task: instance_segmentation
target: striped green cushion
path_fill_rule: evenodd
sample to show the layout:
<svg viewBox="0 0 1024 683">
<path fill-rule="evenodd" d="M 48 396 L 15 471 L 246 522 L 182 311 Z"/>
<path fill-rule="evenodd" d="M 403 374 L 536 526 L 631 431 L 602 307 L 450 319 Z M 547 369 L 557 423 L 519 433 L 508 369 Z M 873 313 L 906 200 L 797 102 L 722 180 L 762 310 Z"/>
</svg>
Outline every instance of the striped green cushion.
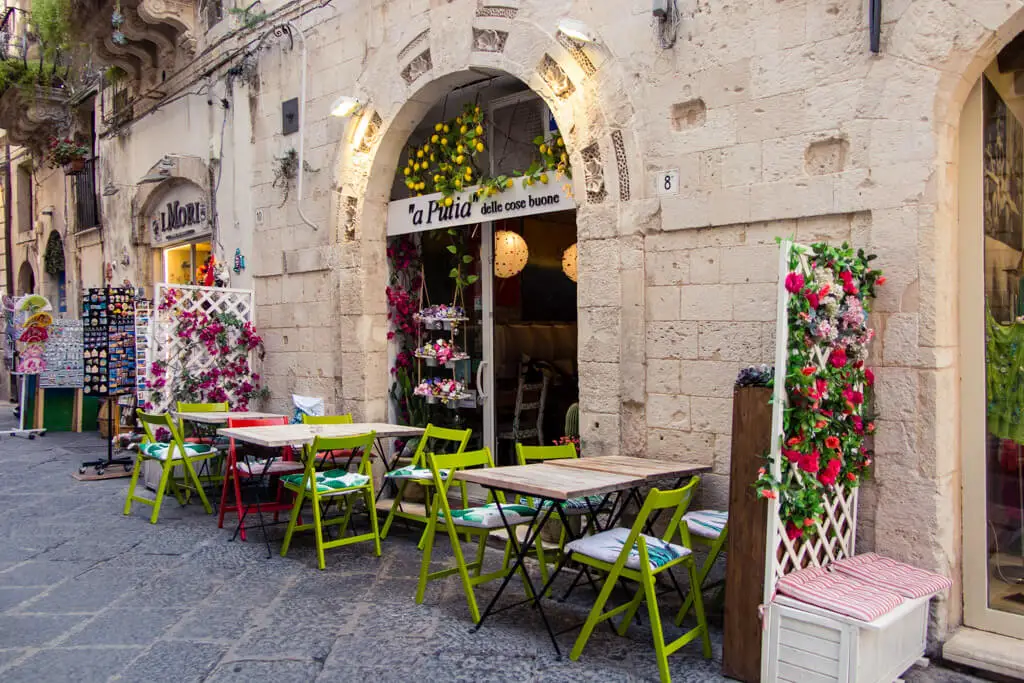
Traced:
<svg viewBox="0 0 1024 683">
<path fill-rule="evenodd" d="M 408 465 L 391 471 L 385 474 L 386 477 L 394 479 L 416 479 L 429 480 L 433 478 L 432 471 L 428 468 L 417 467 L 412 465 Z M 446 479 L 449 473 L 449 470 L 440 470 L 441 478 Z"/>
<path fill-rule="evenodd" d="M 504 525 L 502 521 L 502 512 L 506 521 L 511 525 L 520 524 L 531 520 L 537 513 L 535 509 L 526 505 L 507 504 L 501 505 L 501 512 L 495 502 L 482 506 L 455 510 L 451 510 L 453 520 L 457 525 L 471 527 L 491 529 L 502 528 Z M 444 513 L 440 510 L 438 517 L 440 521 L 444 521 Z"/>
<path fill-rule="evenodd" d="M 370 480 L 369 476 L 340 469 L 336 469 L 315 473 L 315 481 L 317 493 L 330 493 L 363 486 Z M 281 476 L 281 481 L 297 489 L 303 485 L 304 473 Z M 307 491 L 312 489 L 307 485 Z"/>
<path fill-rule="evenodd" d="M 144 443 L 139 445 L 139 450 L 144 457 L 162 460 L 167 459 L 169 453 L 172 449 L 173 444 L 165 443 Z M 213 455 L 217 452 L 209 446 L 196 444 L 185 444 L 185 450 L 190 458 Z M 180 450 L 175 445 L 174 449 L 173 459 L 181 459 L 182 455 Z"/>
<path fill-rule="evenodd" d="M 728 511 L 705 510 L 689 512 L 684 515 L 684 519 L 691 534 L 709 539 L 716 539 L 720 536 L 728 521 Z"/>
</svg>

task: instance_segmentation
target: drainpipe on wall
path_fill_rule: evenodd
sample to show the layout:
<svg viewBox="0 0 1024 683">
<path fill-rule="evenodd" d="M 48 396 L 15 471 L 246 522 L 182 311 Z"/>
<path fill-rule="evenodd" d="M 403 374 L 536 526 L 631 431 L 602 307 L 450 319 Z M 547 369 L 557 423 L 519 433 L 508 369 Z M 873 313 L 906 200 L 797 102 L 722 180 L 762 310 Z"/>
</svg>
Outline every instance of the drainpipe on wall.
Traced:
<svg viewBox="0 0 1024 683">
<path fill-rule="evenodd" d="M 304 158 L 304 132 L 306 125 L 306 102 L 307 50 L 305 37 L 292 21 L 287 21 L 270 29 L 261 37 L 253 52 L 258 52 L 265 40 L 271 35 L 282 28 L 286 28 L 291 35 L 297 35 L 301 45 L 301 69 L 299 107 L 299 138 L 297 154 L 297 197 L 296 202 L 297 210 L 302 221 L 307 225 L 315 230 L 319 229 L 317 225 L 307 218 L 302 208 L 303 196 Z"/>
<path fill-rule="evenodd" d="M 11 156 L 9 143 L 5 137 L 4 177 L 3 191 L 5 238 L 5 270 L 7 295 L 14 296 L 13 247 L 11 181 Z"/>
</svg>

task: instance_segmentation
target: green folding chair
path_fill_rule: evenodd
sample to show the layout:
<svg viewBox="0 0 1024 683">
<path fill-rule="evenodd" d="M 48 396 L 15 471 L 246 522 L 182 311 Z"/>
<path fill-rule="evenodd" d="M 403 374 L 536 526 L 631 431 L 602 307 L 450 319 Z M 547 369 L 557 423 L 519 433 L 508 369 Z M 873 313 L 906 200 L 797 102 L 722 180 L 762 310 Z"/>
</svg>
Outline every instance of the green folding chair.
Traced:
<svg viewBox="0 0 1024 683">
<path fill-rule="evenodd" d="M 210 433 L 203 433 L 203 429 L 198 424 L 193 424 L 190 430 L 186 429 L 186 424 L 185 420 L 178 420 L 179 427 L 186 442 L 194 442 L 217 447 L 218 441 L 215 431 L 211 429 Z M 176 406 L 176 413 L 197 413 L 230 412 L 229 402 L 205 403 L 189 403 L 177 401 Z M 217 462 L 210 466 L 208 474 L 199 474 L 200 480 L 205 483 L 222 483 L 224 478 L 222 473 L 224 469 L 223 463 Z M 222 440 L 219 444 L 223 449 L 227 444 Z"/>
<path fill-rule="evenodd" d="M 212 509 L 205 495 L 194 465 L 217 456 L 217 451 L 210 446 L 199 444 L 186 444 L 179 427 L 169 414 L 149 414 L 138 409 L 137 415 L 144 428 L 145 438 L 138 448 L 123 514 L 129 516 L 133 501 L 153 507 L 150 522 L 156 524 L 165 492 L 168 486 L 181 506 L 188 502 L 184 489 L 191 489 L 197 493 L 207 514 L 212 514 Z M 154 460 L 161 463 L 161 475 L 154 500 L 138 496 L 134 493 L 145 460 Z M 167 429 L 171 435 L 170 443 L 160 443 L 156 437 L 156 431 L 160 428 Z M 185 476 L 181 483 L 172 476 L 172 470 L 179 465 L 184 468 Z"/>
<path fill-rule="evenodd" d="M 700 592 L 706 592 L 722 582 L 707 585 L 707 577 L 725 547 L 728 534 L 728 512 L 715 510 L 701 510 L 686 513 L 683 518 L 695 545 L 701 546 L 708 553 L 699 573 Z M 681 625 L 686 615 L 693 605 L 694 598 L 692 590 L 676 617 L 675 622 L 677 626 Z"/>
<path fill-rule="evenodd" d="M 616 630 L 623 637 L 642 602 L 647 602 L 650 621 L 661 680 L 665 683 L 671 680 L 666 657 L 697 638 L 701 638 L 704 658 L 711 658 L 712 651 L 696 563 L 693 557 L 689 529 L 681 521 L 699 481 L 699 477 L 694 477 L 681 489 L 662 491 L 656 488 L 651 490 L 631 530 L 620 527 L 572 541 L 566 547 L 572 560 L 609 573 L 570 655 L 571 660 L 578 660 L 595 627 L 600 623 L 621 614 L 622 619 Z M 687 570 L 698 625 L 671 643 L 665 642 L 657 600 L 656 577 L 682 564 Z M 636 581 L 641 585 L 631 601 L 608 611 L 603 609 L 620 578 Z M 654 510 L 675 509 L 664 535 L 660 538 L 644 534 L 643 530 Z M 682 545 L 670 542 L 678 535 Z"/>
<path fill-rule="evenodd" d="M 353 424 L 353 416 L 349 414 L 332 415 L 318 416 L 303 414 L 303 424 L 310 425 L 342 425 Z M 353 454 L 349 451 L 343 451 L 316 454 L 319 459 L 318 464 L 322 465 L 328 458 L 334 466 L 337 466 L 337 458 L 351 458 Z"/>
<path fill-rule="evenodd" d="M 485 550 L 488 538 L 493 531 L 505 528 L 501 514 L 513 527 L 532 523 L 537 511 L 528 505 L 506 504 L 503 492 L 498 492 L 496 502 L 491 494 L 484 506 L 451 510 L 447 495 L 452 479 L 451 474 L 458 470 L 475 467 L 493 467 L 490 450 L 485 448 L 477 451 L 448 454 L 433 454 L 427 458 L 436 488 L 424 537 L 422 562 L 415 602 L 422 605 L 427 582 L 456 574 L 460 577 L 474 624 L 480 622 L 480 613 L 474 590 L 475 586 L 492 581 L 504 579 L 511 572 L 512 540 L 507 540 L 501 569 L 487 574 L 482 573 Z M 448 535 L 455 558 L 455 566 L 430 573 L 431 558 L 438 524 L 443 524 Z M 461 546 L 460 533 L 468 538 L 477 537 L 478 542 L 475 560 L 467 564 Z M 528 596 L 533 597 L 525 571 L 521 569 L 520 573 Z M 545 566 L 543 548 L 538 543 L 536 547 L 541 567 Z"/>
<path fill-rule="evenodd" d="M 380 556 L 381 552 L 370 456 L 376 435 L 374 431 L 366 434 L 348 437 L 332 438 L 316 437 L 311 445 L 304 448 L 305 470 L 303 474 L 284 475 L 280 479 L 284 487 L 297 493 L 281 550 L 282 557 L 287 555 L 294 531 L 314 530 L 317 552 L 318 569 L 326 569 L 324 550 L 365 541 L 373 541 L 375 555 Z M 358 454 L 360 460 L 357 472 L 350 472 L 346 469 L 316 471 L 317 453 L 349 449 Z M 360 494 L 365 502 L 370 522 L 370 532 L 345 537 L 357 500 Z M 311 503 L 313 522 L 309 524 L 297 524 L 301 509 L 307 500 Z M 337 502 L 343 511 L 341 516 L 328 519 L 323 517 L 331 502 Z M 325 529 L 335 525 L 340 526 L 339 539 L 328 541 L 324 539 Z"/>
<path fill-rule="evenodd" d="M 426 524 L 429 516 L 402 509 L 402 502 L 408 487 L 414 485 L 425 487 L 425 511 L 430 509 L 431 490 L 435 485 L 432 472 L 427 461 L 427 453 L 452 451 L 456 454 L 464 453 L 472 433 L 472 429 L 456 430 L 443 428 L 428 424 L 409 465 L 387 472 L 385 478 L 398 484 L 398 489 L 381 533 L 381 539 L 386 538 L 395 518 L 401 518 Z M 459 481 L 463 507 L 467 507 L 467 494 L 465 482 Z M 443 477 L 447 478 L 447 473 L 442 473 Z"/>
</svg>

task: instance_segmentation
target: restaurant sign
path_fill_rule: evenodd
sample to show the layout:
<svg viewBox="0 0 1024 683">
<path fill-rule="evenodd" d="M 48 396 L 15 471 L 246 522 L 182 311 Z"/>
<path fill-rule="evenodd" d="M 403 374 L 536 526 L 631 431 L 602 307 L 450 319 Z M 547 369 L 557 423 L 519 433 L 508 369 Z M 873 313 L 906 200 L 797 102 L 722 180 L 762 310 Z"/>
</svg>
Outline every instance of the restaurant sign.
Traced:
<svg viewBox="0 0 1024 683">
<path fill-rule="evenodd" d="M 515 179 L 513 187 L 489 197 L 476 199 L 474 188 L 452 196 L 452 203 L 447 205 L 442 194 L 438 193 L 394 201 L 389 203 L 387 234 L 392 236 L 519 217 L 574 209 L 576 205 L 571 194 L 567 192 L 564 181 L 523 187 L 521 179 Z"/>
<path fill-rule="evenodd" d="M 156 202 L 154 212 L 149 217 L 151 244 L 159 245 L 191 240 L 209 235 L 212 231 L 208 216 L 207 204 L 205 194 L 199 187 L 190 184 L 175 186 L 160 201 Z"/>
</svg>

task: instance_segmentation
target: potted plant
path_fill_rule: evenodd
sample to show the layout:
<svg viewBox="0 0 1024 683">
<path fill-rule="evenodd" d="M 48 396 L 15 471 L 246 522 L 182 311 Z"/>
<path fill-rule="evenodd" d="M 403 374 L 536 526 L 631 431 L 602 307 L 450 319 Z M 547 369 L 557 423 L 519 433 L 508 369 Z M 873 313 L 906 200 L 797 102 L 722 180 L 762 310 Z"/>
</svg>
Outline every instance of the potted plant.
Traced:
<svg viewBox="0 0 1024 683">
<path fill-rule="evenodd" d="M 89 153 L 89 149 L 68 138 L 59 139 L 54 137 L 50 139 L 48 160 L 52 168 L 64 168 L 66 173 L 80 172 L 84 167 L 86 158 Z"/>
</svg>

